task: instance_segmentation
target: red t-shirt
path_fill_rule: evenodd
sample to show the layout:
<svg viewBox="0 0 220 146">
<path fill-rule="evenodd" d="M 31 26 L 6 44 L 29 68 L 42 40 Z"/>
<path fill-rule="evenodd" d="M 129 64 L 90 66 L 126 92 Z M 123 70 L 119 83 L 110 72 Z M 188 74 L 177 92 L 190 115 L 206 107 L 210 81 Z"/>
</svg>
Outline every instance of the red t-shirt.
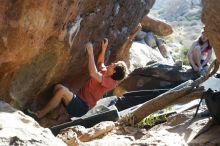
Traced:
<svg viewBox="0 0 220 146">
<path fill-rule="evenodd" d="M 102 75 L 102 82 L 100 83 L 94 79 L 92 78 L 87 81 L 85 85 L 81 88 L 77 94 L 89 107 L 90 109 L 95 106 L 97 101 L 103 97 L 103 95 L 109 91 L 110 91 L 116 87 L 117 83 L 117 82 L 110 77 L 107 77 L 105 76 L 106 70 L 105 66 L 103 69 L 102 67 L 99 71 Z"/>
</svg>

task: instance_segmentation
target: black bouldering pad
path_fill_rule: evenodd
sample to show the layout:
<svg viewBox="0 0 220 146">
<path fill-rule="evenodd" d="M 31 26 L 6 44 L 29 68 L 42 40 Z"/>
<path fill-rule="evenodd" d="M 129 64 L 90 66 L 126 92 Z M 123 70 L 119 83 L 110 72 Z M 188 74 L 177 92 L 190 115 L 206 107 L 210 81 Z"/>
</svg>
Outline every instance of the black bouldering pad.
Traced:
<svg viewBox="0 0 220 146">
<path fill-rule="evenodd" d="M 87 117 L 83 118 L 79 118 L 75 120 L 58 125 L 50 128 L 53 134 L 56 136 L 60 131 L 61 130 L 68 127 L 79 125 L 83 126 L 87 128 L 89 128 L 93 126 L 98 123 L 102 122 L 103 121 L 117 121 L 119 119 L 119 115 L 117 109 L 112 109 L 114 110 L 105 111 L 105 112 L 94 115 Z"/>
</svg>

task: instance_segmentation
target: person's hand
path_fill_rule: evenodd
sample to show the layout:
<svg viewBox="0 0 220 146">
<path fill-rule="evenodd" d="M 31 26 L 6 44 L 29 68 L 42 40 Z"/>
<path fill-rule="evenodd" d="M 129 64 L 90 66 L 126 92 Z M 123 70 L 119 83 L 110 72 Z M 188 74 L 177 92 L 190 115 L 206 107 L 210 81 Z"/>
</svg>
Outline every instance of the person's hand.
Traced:
<svg viewBox="0 0 220 146">
<path fill-rule="evenodd" d="M 93 55 L 93 46 L 91 42 L 88 42 L 85 46 L 86 49 L 88 54 L 91 55 Z"/>
<path fill-rule="evenodd" d="M 104 38 L 102 42 L 102 49 L 107 49 L 108 43 L 108 39 L 106 38 Z"/>
<path fill-rule="evenodd" d="M 199 67 L 197 66 L 193 66 L 193 70 L 197 72 L 199 71 Z"/>
</svg>

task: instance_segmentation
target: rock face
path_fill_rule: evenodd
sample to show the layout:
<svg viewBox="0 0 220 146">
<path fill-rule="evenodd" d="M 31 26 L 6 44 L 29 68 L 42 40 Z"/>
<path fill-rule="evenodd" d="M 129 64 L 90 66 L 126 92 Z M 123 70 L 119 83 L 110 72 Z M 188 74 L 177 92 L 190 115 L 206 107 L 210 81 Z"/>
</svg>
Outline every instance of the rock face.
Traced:
<svg viewBox="0 0 220 146">
<path fill-rule="evenodd" d="M 82 126 L 75 126 L 69 127 L 65 129 L 61 130 L 61 132 L 56 136 L 59 138 L 63 140 L 68 146 L 75 145 L 80 145 L 81 142 L 85 142 L 90 141 L 96 138 L 98 138 L 113 130 L 115 127 L 115 126 L 114 122 L 110 121 L 106 121 L 99 123 L 90 128 L 86 128 Z"/>
<path fill-rule="evenodd" d="M 171 88 L 183 82 L 191 79 L 195 79 L 198 75 L 189 70 L 188 71 L 180 66 L 174 66 L 163 64 L 158 63 L 154 63 L 145 67 L 135 69 L 134 71 L 130 73 L 128 77 L 117 87 L 116 87 L 114 91 L 114 95 L 121 96 L 126 92 L 130 91 L 154 89 L 158 89 Z"/>
<path fill-rule="evenodd" d="M 220 5 L 216 3 L 220 3 L 219 2 L 218 0 L 208 1 L 210 0 L 205 0 L 203 1 L 204 9 L 203 7 L 202 21 L 204 22 L 205 26 L 205 32 L 206 32 L 212 46 L 213 46 L 216 56 L 219 62 L 220 60 L 220 26 L 220 12 L 219 14 L 220 9 Z"/>
<path fill-rule="evenodd" d="M 109 38 L 110 45 L 109 48 L 111 50 L 110 61 L 114 61 L 123 56 L 116 56 L 116 55 L 129 35 L 141 20 L 143 16 L 147 14 L 154 3 L 154 0 L 128 0 L 114 1 L 92 0 L 39 0 L 38 1 L 32 0 L 25 1 L 21 0 L 9 0 L 5 1 L 0 1 L 0 76 L 0 96 L 2 100 L 16 104 L 20 107 L 30 106 L 30 102 L 35 108 L 35 105 L 42 105 L 51 96 L 53 85 L 61 81 L 76 91 L 79 89 L 88 77 L 87 70 L 86 54 L 84 47 L 85 42 L 90 41 L 94 43 L 96 57 L 100 50 L 99 46 L 99 42 L 105 37 Z"/>
<path fill-rule="evenodd" d="M 0 101 L 0 129 L 0 145 L 5 145 L 3 146 L 10 145 L 21 145 L 36 146 L 49 145 L 47 146 L 57 145 L 62 146 L 66 146 L 66 144 L 61 140 L 55 137 L 54 136 L 49 129 L 45 128 L 43 128 L 32 118 L 28 116 L 27 116 L 20 111 L 16 110 L 7 104 L 7 103 Z"/>
</svg>

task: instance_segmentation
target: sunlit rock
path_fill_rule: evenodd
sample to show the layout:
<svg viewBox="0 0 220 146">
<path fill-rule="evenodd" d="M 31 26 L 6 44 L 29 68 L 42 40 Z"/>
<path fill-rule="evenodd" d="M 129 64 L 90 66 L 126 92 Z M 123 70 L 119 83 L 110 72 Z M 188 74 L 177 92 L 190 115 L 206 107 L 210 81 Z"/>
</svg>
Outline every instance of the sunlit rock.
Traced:
<svg viewBox="0 0 220 146">
<path fill-rule="evenodd" d="M 220 8 L 219 1 L 217 0 L 210 1 L 208 0 L 204 0 L 203 6 L 204 4 L 202 19 L 205 25 L 205 32 L 206 32 L 211 44 L 213 47 L 215 51 L 218 61 L 220 61 L 220 26 L 220 12 L 219 14 Z"/>
<path fill-rule="evenodd" d="M 41 127 L 34 119 L 26 115 L 20 111 L 16 110 L 6 103 L 1 101 L 0 102 L 0 145 L 4 146 L 9 145 L 20 145 L 37 146 L 44 145 L 53 146 L 57 145 L 61 146 L 65 146 L 66 144 L 61 140 L 55 137 L 49 129 Z"/>
</svg>

